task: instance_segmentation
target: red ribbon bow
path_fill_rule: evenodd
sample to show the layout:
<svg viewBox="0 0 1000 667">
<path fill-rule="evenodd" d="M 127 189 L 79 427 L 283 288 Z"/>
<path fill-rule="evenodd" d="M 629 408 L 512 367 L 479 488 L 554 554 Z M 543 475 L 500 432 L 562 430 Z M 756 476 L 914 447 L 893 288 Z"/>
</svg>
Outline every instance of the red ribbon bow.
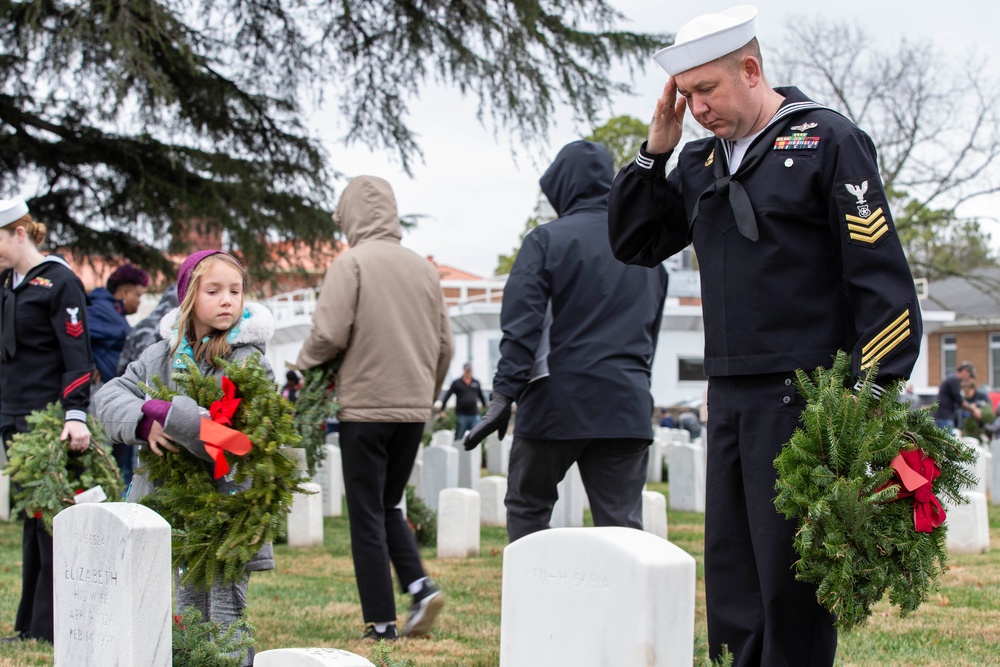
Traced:
<svg viewBox="0 0 1000 667">
<path fill-rule="evenodd" d="M 890 464 L 895 473 L 894 478 L 903 486 L 896 498 L 914 497 L 914 523 L 916 531 L 929 533 L 944 522 L 946 514 L 942 506 L 932 491 L 932 483 L 940 474 L 940 469 L 931 457 L 926 456 L 921 449 L 900 452 Z"/>
<path fill-rule="evenodd" d="M 206 452 L 210 455 L 214 463 L 213 479 L 219 479 L 230 471 L 230 467 L 224 453 L 227 451 L 239 456 L 244 455 L 250 451 L 252 444 L 248 436 L 239 431 L 228 427 L 242 399 L 235 397 L 236 387 L 228 377 L 222 375 L 223 398 L 211 404 L 209 410 L 211 419 L 201 419 L 200 437 L 205 443 Z"/>
</svg>

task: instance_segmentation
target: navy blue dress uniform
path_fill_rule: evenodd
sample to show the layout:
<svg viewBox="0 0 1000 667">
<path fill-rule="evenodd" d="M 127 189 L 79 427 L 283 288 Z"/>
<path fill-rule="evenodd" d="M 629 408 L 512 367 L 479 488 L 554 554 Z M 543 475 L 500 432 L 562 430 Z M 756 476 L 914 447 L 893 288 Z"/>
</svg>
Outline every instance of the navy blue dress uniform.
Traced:
<svg viewBox="0 0 1000 667">
<path fill-rule="evenodd" d="M 713 137 L 689 142 L 682 149 L 676 167 L 666 174 L 668 154 L 651 154 L 644 151 L 620 172 L 611 191 L 608 231 L 615 256 L 628 263 L 653 266 L 692 243 L 699 261 L 705 332 L 705 372 L 709 376 L 705 564 L 710 651 L 716 656 L 723 642 L 735 653 L 736 665 L 832 665 L 837 647 L 833 618 L 816 602 L 815 587 L 794 580 L 794 523 L 780 516 L 773 505 L 775 474 L 772 462 L 797 425 L 804 403 L 793 387 L 794 370 L 828 366 L 839 349 L 850 351 L 856 376 L 877 363 L 879 386 L 910 375 L 922 338 L 917 294 L 887 204 L 871 139 L 846 118 L 809 100 L 797 88 L 775 88 L 785 98 L 776 115 L 751 144 L 734 174 L 728 168 L 732 142 Z"/>
<path fill-rule="evenodd" d="M 67 420 L 85 421 L 90 399 L 91 381 L 94 365 L 87 333 L 87 295 L 79 279 L 61 258 L 51 257 L 32 268 L 16 286 L 12 268 L 0 273 L 0 401 L 0 432 L 6 449 L 13 435 L 27 431 L 26 416 L 35 410 L 43 409 L 50 403 L 60 401 L 65 409 Z M 52 540 L 41 519 L 26 516 L 23 537 L 22 596 L 15 623 L 15 630 L 34 638 L 53 640 L 53 604 Z"/>
</svg>

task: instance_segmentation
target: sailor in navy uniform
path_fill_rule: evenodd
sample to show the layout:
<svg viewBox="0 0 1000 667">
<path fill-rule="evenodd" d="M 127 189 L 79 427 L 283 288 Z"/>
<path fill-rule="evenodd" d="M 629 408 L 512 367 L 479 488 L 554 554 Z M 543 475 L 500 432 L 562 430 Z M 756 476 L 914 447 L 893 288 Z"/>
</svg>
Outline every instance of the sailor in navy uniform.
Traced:
<svg viewBox="0 0 1000 667">
<path fill-rule="evenodd" d="M 832 617 L 816 602 L 815 587 L 794 580 L 794 523 L 780 516 L 773 505 L 775 476 L 773 461 L 796 427 L 804 404 L 793 384 L 794 370 L 829 366 L 838 349 L 851 352 L 856 377 L 877 362 L 879 387 L 909 375 L 920 349 L 921 319 L 913 281 L 892 221 L 870 138 L 846 118 L 813 102 L 795 88 L 771 88 L 764 78 L 756 35 L 756 8 L 744 6 L 694 19 L 679 31 L 674 44 L 653 57 L 671 76 L 656 107 L 648 138 L 635 161 L 621 170 L 611 192 L 608 232 L 615 256 L 628 263 L 654 266 L 693 242 L 699 262 L 705 330 L 705 371 L 709 378 L 705 563 L 709 644 L 714 659 L 727 644 L 738 666 L 796 667 L 833 664 L 837 641 Z M 715 136 L 685 144 L 674 169 L 666 173 L 666 162 L 678 144 L 686 110 Z"/>
<path fill-rule="evenodd" d="M 62 258 L 42 255 L 35 246 L 45 238 L 45 226 L 33 220 L 23 199 L 0 200 L 0 374 L 0 426 L 5 452 L 14 434 L 27 432 L 26 415 L 59 400 L 66 410 L 66 423 L 61 436 L 71 451 L 83 451 L 88 447 L 91 437 L 85 421 L 94 366 L 87 331 L 86 316 L 87 296 L 82 284 Z M 52 540 L 40 518 L 25 517 L 23 537 L 22 595 L 15 623 L 16 636 L 0 640 L 6 642 L 33 638 L 53 642 L 53 595 Z"/>
</svg>

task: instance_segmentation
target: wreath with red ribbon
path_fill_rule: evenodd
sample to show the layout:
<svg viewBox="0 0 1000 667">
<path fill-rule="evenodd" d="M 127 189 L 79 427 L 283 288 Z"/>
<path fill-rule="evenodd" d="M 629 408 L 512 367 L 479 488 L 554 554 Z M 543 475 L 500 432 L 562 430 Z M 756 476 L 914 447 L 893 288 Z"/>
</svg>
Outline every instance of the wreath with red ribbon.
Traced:
<svg viewBox="0 0 1000 667">
<path fill-rule="evenodd" d="M 262 363 L 258 352 L 241 361 L 230 362 L 217 358 L 219 375 L 204 375 L 193 361 L 187 358 L 185 370 L 174 374 L 173 379 L 180 392 L 167 387 L 160 378 L 153 378 L 152 387 L 143 387 L 152 398 L 168 400 L 179 393 L 192 397 L 209 415 L 201 420 L 200 435 L 212 460 L 211 465 L 184 449 L 161 457 L 145 449 L 139 455 L 145 474 L 157 488 L 140 501 L 161 514 L 172 526 L 172 561 L 181 572 L 181 582 L 208 590 L 217 579 L 227 583 L 243 577 L 246 566 L 262 546 L 284 533 L 293 494 L 302 490 L 295 460 L 286 454 L 283 447 L 296 447 L 300 438 L 293 424 L 294 406 L 279 394 L 267 370 Z"/>
<path fill-rule="evenodd" d="M 795 563 L 796 578 L 817 585 L 817 598 L 822 605 L 836 616 L 836 626 L 845 631 L 864 624 L 876 603 L 888 592 L 890 604 L 898 606 L 903 617 L 920 606 L 936 586 L 947 562 L 945 512 L 941 500 L 953 506 L 967 502 L 962 493 L 976 484 L 970 470 L 977 453 L 949 433 L 935 426 L 929 410 L 913 410 L 896 399 L 902 387 L 901 380 L 879 395 L 872 389 L 877 368 L 869 369 L 857 390 L 852 389 L 851 358 L 840 351 L 830 369 L 818 368 L 812 376 L 797 370 L 797 389 L 807 400 L 800 426 L 775 460 L 777 475 L 775 504 L 778 510 L 799 524 L 793 544 L 800 557 Z"/>
</svg>

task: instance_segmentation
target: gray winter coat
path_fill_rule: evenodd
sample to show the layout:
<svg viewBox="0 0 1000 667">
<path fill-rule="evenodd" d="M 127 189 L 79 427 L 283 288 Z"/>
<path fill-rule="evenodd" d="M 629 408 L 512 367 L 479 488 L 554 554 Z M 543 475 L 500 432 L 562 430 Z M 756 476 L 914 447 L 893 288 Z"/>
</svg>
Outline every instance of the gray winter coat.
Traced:
<svg viewBox="0 0 1000 667">
<path fill-rule="evenodd" d="M 177 387 L 172 378 L 174 370 L 171 349 L 177 333 L 174 327 L 179 311 L 175 308 L 160 321 L 160 332 L 163 339 L 146 349 L 137 360 L 129 364 L 124 374 L 104 384 L 93 397 L 94 412 L 111 441 L 142 447 L 149 446 L 137 437 L 136 430 L 143 418 L 142 405 L 148 397 L 140 388 L 140 382 L 151 386 L 154 375 L 166 380 L 173 389 Z M 209 413 L 188 396 L 175 396 L 163 428 L 166 435 L 192 453 L 206 461 L 206 471 L 211 471 L 211 458 L 207 453 L 199 436 L 202 416 Z M 249 303 L 245 306 L 251 316 L 241 322 L 239 332 L 230 344 L 233 350 L 229 360 L 239 361 L 257 352 L 261 353 L 261 361 L 273 379 L 273 373 L 264 354 L 267 342 L 274 333 L 273 317 L 268 309 L 258 304 Z M 154 488 L 140 467 L 135 472 L 127 497 L 128 502 L 137 502 Z M 248 571 L 274 569 L 273 549 L 272 544 L 265 544 L 247 566 Z M 215 481 L 217 490 L 225 495 L 241 489 L 232 482 L 233 472 Z M 204 374 L 215 374 L 216 370 L 207 362 L 202 362 L 199 367 Z"/>
</svg>

